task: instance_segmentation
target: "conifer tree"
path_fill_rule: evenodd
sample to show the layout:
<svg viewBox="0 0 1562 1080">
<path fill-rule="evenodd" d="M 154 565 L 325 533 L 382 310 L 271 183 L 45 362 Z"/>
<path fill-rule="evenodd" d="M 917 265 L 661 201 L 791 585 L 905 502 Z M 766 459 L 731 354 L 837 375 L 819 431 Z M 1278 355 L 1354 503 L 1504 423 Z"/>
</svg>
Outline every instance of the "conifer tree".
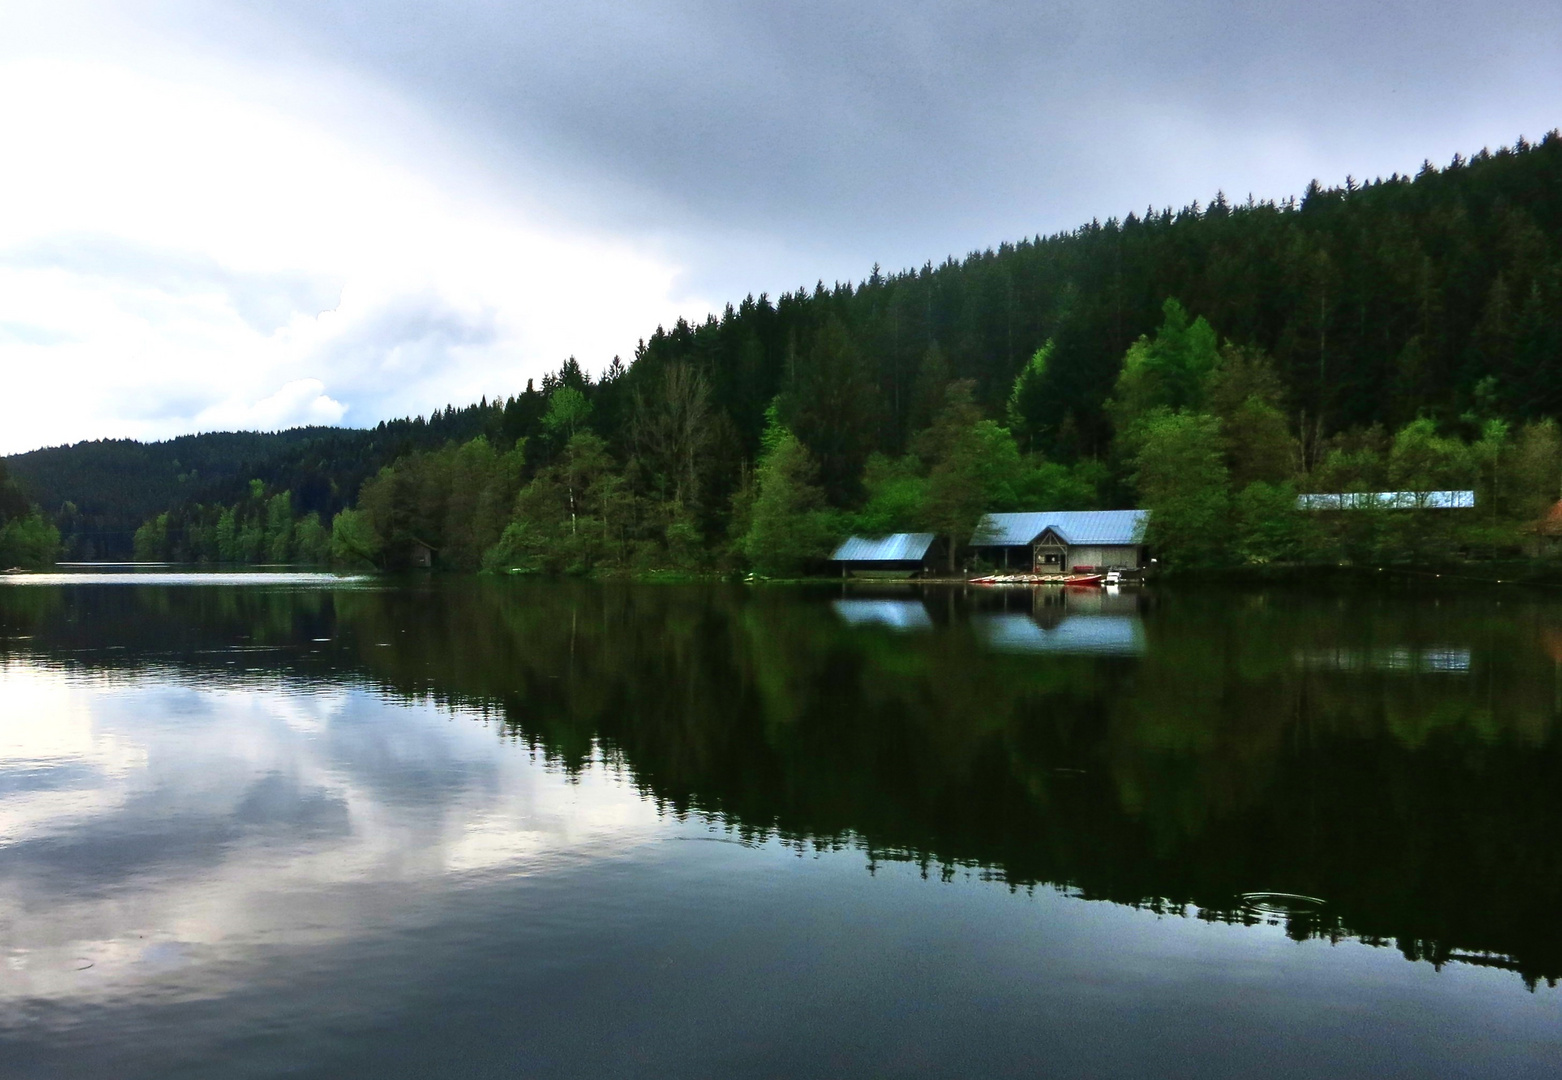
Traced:
<svg viewBox="0 0 1562 1080">
<path fill-rule="evenodd" d="M 756 468 L 756 488 L 749 528 L 743 540 L 743 552 L 757 571 L 767 574 L 797 573 L 814 560 L 824 559 L 833 536 L 822 487 L 818 483 L 818 465 L 802 442 L 780 422 L 778 410 L 772 405 L 763 442 L 764 452 Z"/>
</svg>

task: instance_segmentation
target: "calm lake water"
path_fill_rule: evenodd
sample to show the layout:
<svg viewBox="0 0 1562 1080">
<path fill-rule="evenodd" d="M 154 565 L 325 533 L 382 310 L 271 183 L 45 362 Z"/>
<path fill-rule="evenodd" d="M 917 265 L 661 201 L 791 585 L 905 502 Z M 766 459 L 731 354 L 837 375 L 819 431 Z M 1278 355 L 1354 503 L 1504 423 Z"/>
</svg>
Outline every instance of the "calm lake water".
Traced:
<svg viewBox="0 0 1562 1080">
<path fill-rule="evenodd" d="M 21 1077 L 952 1076 L 1557 1076 L 1562 1070 L 1562 624 L 1562 592 L 1151 591 L 1146 593 L 549 585 L 467 580 L 333 582 L 304 575 L 135 579 L 103 575 L 0 582 L 0 1075 Z"/>
</svg>

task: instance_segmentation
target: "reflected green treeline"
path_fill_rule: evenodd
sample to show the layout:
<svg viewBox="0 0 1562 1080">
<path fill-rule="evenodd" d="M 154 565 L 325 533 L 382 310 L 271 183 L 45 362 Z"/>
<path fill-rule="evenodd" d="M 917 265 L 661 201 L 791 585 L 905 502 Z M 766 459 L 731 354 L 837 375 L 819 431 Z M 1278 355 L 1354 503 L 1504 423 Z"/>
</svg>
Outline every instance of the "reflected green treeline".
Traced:
<svg viewBox="0 0 1562 1080">
<path fill-rule="evenodd" d="M 1288 916 L 1292 935 L 1357 936 L 1438 963 L 1453 959 L 1515 968 L 1530 982 L 1562 976 L 1562 783 L 1556 723 L 1562 698 L 1562 602 L 1492 594 L 1159 593 L 1146 597 L 940 591 L 888 593 L 438 581 L 417 586 L 288 592 L 253 589 L 8 589 L 0 593 L 0 652 L 102 669 L 166 663 L 198 679 L 236 670 L 338 682 L 347 675 L 399 693 L 488 710 L 515 736 L 571 770 L 616 760 L 659 804 L 805 844 L 861 844 L 873 859 L 912 859 L 932 875 L 975 866 L 1017 887 L 1048 883 L 1091 897 L 1241 921 L 1269 918 L 1242 895 L 1275 891 L 1323 899 Z"/>
</svg>

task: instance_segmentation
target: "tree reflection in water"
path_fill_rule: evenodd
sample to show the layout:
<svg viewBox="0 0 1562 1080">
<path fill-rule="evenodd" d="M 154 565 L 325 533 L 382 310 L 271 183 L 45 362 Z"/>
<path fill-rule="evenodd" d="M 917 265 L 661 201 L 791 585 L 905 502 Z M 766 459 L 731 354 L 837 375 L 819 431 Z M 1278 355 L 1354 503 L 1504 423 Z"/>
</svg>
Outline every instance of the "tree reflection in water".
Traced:
<svg viewBox="0 0 1562 1080">
<path fill-rule="evenodd" d="M 160 668 L 191 681 L 269 676 L 323 684 L 368 683 L 403 696 L 476 708 L 502 720 L 502 730 L 570 771 L 609 760 L 668 812 L 711 814 L 742 835 L 773 834 L 798 845 L 861 846 L 872 860 L 907 860 L 936 876 L 971 867 L 1014 888 L 1055 887 L 1077 895 L 1217 921 L 1283 923 L 1293 937 L 1359 938 L 1435 964 L 1456 961 L 1513 968 L 1530 984 L 1561 976 L 1562 790 L 1556 726 L 1562 692 L 1562 604 L 1513 596 L 1200 591 L 1115 594 L 882 587 L 876 590 L 558 585 L 441 580 L 332 589 L 79 587 L 0 589 L 0 658 L 104 671 Z"/>
</svg>

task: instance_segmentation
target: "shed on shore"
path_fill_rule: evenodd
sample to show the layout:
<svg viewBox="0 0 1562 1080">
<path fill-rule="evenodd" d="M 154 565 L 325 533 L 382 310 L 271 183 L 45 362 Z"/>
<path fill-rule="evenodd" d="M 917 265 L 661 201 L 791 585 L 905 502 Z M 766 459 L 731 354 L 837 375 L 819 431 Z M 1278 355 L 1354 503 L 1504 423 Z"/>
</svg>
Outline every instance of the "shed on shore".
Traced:
<svg viewBox="0 0 1562 1080">
<path fill-rule="evenodd" d="M 432 568 L 437 549 L 420 539 L 413 536 L 410 541 L 408 547 L 409 564 L 415 568 L 424 569 Z"/>
<path fill-rule="evenodd" d="M 838 566 L 843 577 L 909 578 L 935 570 L 938 540 L 934 533 L 898 533 L 883 537 L 850 537 L 841 543 L 831 556 L 831 562 Z"/>
<path fill-rule="evenodd" d="M 1145 559 L 1144 537 L 1149 511 L 1139 510 L 985 514 L 971 539 L 971 546 L 981 552 L 988 561 L 1005 569 L 1043 573 L 1142 569 Z"/>
</svg>

